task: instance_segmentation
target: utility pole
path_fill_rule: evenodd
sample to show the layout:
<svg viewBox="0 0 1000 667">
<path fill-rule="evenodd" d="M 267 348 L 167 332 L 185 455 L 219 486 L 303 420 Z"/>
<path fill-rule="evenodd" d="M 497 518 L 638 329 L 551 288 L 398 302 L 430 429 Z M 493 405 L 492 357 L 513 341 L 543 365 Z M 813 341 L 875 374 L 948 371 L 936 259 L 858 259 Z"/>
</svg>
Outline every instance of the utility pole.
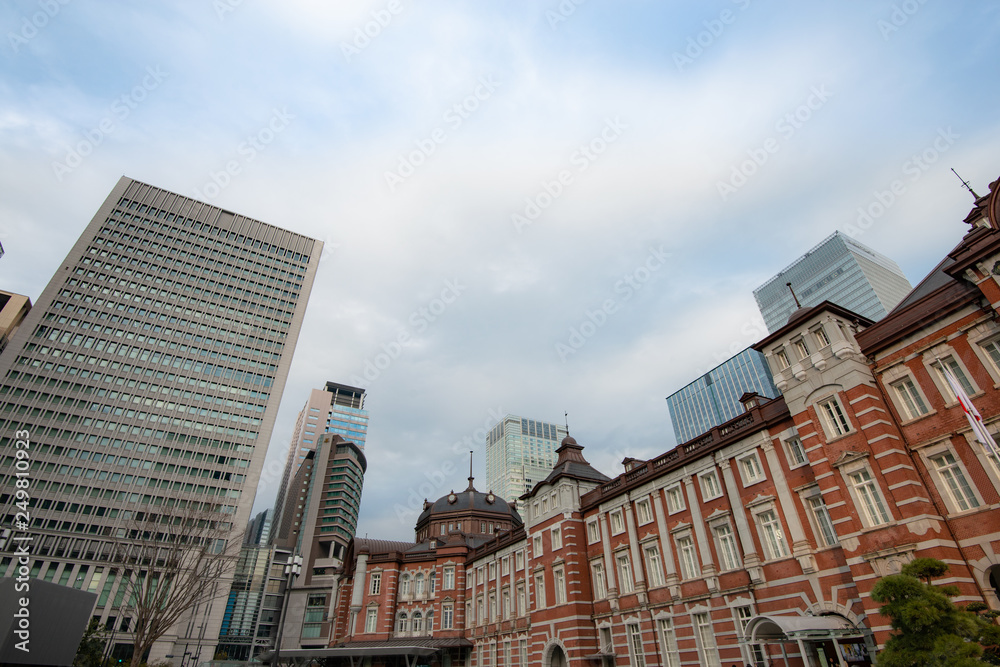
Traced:
<svg viewBox="0 0 1000 667">
<path fill-rule="evenodd" d="M 295 578 L 301 573 L 301 568 L 303 561 L 302 556 L 295 555 L 290 557 L 284 568 L 284 572 L 287 578 L 283 605 L 281 610 L 274 652 L 271 662 L 272 667 L 277 667 L 279 663 L 279 653 L 283 630 L 287 615 L 287 609 L 290 591 Z"/>
</svg>

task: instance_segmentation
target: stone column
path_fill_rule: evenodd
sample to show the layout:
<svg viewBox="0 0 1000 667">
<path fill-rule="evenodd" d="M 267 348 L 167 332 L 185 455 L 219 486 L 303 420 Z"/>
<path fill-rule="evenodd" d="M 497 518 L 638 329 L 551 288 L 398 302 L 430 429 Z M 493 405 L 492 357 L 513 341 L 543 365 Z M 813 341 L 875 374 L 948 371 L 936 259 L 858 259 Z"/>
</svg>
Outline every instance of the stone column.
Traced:
<svg viewBox="0 0 1000 667">
<path fill-rule="evenodd" d="M 760 558 L 756 551 L 756 548 L 743 503 L 731 466 L 731 460 L 716 454 L 716 461 L 723 474 L 724 483 L 729 502 L 740 543 L 744 553 L 743 560 L 744 566 L 754 583 L 763 583 L 763 575 Z"/>
</svg>

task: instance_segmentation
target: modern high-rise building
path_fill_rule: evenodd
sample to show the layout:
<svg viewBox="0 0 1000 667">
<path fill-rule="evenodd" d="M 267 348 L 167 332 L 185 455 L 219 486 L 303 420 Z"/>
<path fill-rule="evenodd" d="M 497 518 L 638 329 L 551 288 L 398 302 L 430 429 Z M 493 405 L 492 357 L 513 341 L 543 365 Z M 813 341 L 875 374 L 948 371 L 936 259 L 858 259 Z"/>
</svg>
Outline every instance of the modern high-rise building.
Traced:
<svg viewBox="0 0 1000 667">
<path fill-rule="evenodd" d="M 508 414 L 490 429 L 486 437 L 486 473 L 489 490 L 509 502 L 515 502 L 549 474 L 557 459 L 556 451 L 562 439 L 568 435 L 565 426 Z"/>
<path fill-rule="evenodd" d="M 775 386 L 763 354 L 749 347 L 705 374 L 668 397 L 667 401 L 675 436 L 678 444 L 687 442 L 717 426 L 736 417 L 745 411 L 740 399 L 745 393 L 755 393 L 768 398 L 776 398 L 780 393 Z"/>
<path fill-rule="evenodd" d="M 274 508 L 273 535 L 276 540 L 283 527 L 287 538 L 286 517 L 298 514 L 297 503 L 291 503 L 289 510 L 291 514 L 285 515 L 285 505 L 289 487 L 309 453 L 315 451 L 319 438 L 325 433 L 337 433 L 364 451 L 369 417 L 364 405 L 366 396 L 364 389 L 328 381 L 324 388 L 311 390 L 309 398 L 297 418 Z"/>
<path fill-rule="evenodd" d="M 838 231 L 837 231 L 758 288 L 753 293 L 769 331 L 773 332 L 785 325 L 791 315 L 798 307 L 786 283 L 791 283 L 791 287 L 802 307 L 812 307 L 824 301 L 830 301 L 874 321 L 880 320 L 910 293 L 912 287 L 899 266 L 892 260 Z"/>
<path fill-rule="evenodd" d="M 9 341 L 31 309 L 30 299 L 26 296 L 0 290 L 0 354 L 5 349 Z"/>
<path fill-rule="evenodd" d="M 11 454 L 15 432 L 30 434 L 31 499 L 32 576 L 99 593 L 94 616 L 116 632 L 116 643 L 127 644 L 132 621 L 122 582 L 128 574 L 109 559 L 119 542 L 128 542 L 136 523 L 194 512 L 240 531 L 247 524 L 271 432 L 321 254 L 322 243 L 251 218 L 123 177 L 94 215 L 0 357 L 0 450 Z M 149 661 L 190 653 L 187 659 L 210 660 L 223 617 L 229 580 L 219 579 L 220 597 L 194 608 L 153 647 Z M 0 469 L 0 512 L 3 527 L 11 526 L 15 508 L 13 465 Z M 0 558 L 0 576 L 8 573 L 12 560 Z"/>
</svg>

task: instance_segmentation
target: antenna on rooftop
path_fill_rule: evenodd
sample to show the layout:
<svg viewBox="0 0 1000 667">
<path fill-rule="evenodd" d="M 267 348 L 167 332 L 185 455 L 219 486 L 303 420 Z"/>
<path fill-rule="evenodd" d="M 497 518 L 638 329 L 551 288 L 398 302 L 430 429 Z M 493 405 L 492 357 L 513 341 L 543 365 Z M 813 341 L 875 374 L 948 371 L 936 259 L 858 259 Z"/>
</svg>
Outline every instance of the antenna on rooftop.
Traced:
<svg viewBox="0 0 1000 667">
<path fill-rule="evenodd" d="M 953 167 L 951 170 L 959 179 L 962 183 L 964 188 L 968 189 L 975 199 L 978 200 L 979 198 L 978 194 L 972 189 L 968 182 L 961 177 Z"/>
<path fill-rule="evenodd" d="M 791 282 L 787 282 L 786 285 L 791 293 L 795 302 L 797 308 L 801 308 L 802 307 L 793 289 L 792 290 L 792 286 Z"/>
</svg>

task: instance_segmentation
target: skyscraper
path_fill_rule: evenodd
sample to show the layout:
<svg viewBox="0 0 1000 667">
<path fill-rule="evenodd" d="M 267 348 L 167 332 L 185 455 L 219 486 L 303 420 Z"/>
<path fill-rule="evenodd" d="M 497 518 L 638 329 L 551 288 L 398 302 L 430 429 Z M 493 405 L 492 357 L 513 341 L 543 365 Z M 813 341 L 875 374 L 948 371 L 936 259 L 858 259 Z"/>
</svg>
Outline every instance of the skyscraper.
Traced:
<svg viewBox="0 0 1000 667">
<path fill-rule="evenodd" d="M 685 443 L 744 412 L 744 408 L 739 399 L 744 393 L 753 392 L 768 398 L 776 398 L 780 393 L 775 386 L 764 355 L 749 347 L 666 398 L 677 443 Z"/>
<path fill-rule="evenodd" d="M 94 616 L 118 630 L 117 642 L 126 641 L 131 618 L 122 603 L 122 573 L 108 560 L 117 540 L 127 540 L 135 521 L 194 511 L 214 517 L 224 526 L 245 527 L 322 249 L 321 242 L 123 176 L 93 217 L 0 357 L 0 448 L 9 453 L 15 430 L 30 432 L 32 576 L 100 593 Z M 149 660 L 184 654 L 185 640 L 193 659 L 203 658 L 218 637 L 225 597 L 196 607 L 155 646 Z M 13 467 L 0 470 L 0 506 L 7 526 L 13 514 Z M 6 574 L 12 559 L 0 559 L 0 575 Z"/>
<path fill-rule="evenodd" d="M 551 423 L 543 422 L 508 414 L 489 430 L 486 439 L 486 473 L 489 490 L 507 501 L 515 501 L 550 473 L 557 459 L 556 452 L 562 439 L 567 436 L 566 427 Z"/>
<path fill-rule="evenodd" d="M 837 231 L 758 288 L 753 293 L 769 331 L 773 332 L 787 323 L 789 317 L 797 308 L 793 297 L 786 284 L 790 283 L 802 307 L 810 307 L 826 300 L 853 311 L 873 321 L 877 321 L 886 315 L 911 291 L 912 287 L 897 264 L 892 260 L 851 238 Z"/>
<path fill-rule="evenodd" d="M 289 486 L 310 452 L 315 451 L 320 436 L 326 433 L 335 433 L 364 450 L 368 423 L 368 412 L 364 406 L 366 394 L 364 389 L 328 381 L 324 388 L 311 390 L 309 398 L 297 418 L 274 508 L 273 539 L 278 539 L 280 533 L 286 538 L 291 525 L 285 521 L 287 517 L 299 514 L 298 502 L 289 503 L 289 514 L 285 514 L 285 504 Z"/>
</svg>

